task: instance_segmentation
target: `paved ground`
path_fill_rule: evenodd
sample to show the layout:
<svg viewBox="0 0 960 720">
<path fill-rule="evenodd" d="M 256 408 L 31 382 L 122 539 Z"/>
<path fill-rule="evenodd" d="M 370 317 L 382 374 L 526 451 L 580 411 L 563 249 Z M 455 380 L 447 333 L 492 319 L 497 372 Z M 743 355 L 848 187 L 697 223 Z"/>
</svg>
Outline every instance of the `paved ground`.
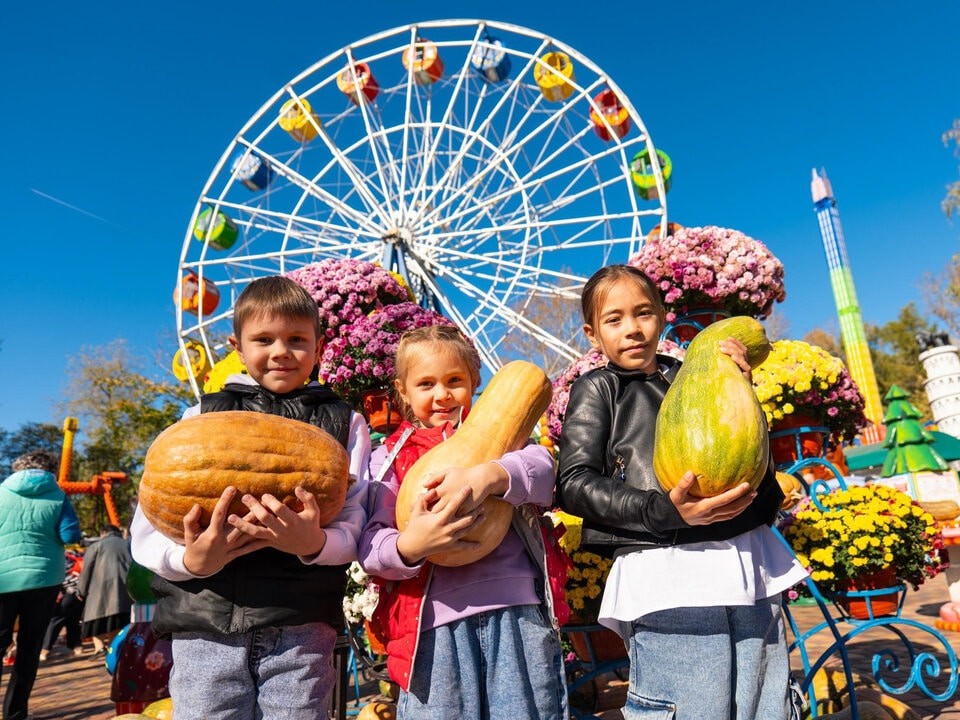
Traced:
<svg viewBox="0 0 960 720">
<path fill-rule="evenodd" d="M 67 654 L 58 654 L 42 665 L 31 703 L 31 711 L 37 720 L 105 720 L 114 717 L 114 706 L 109 699 L 111 676 L 106 672 L 101 658 L 94 659 L 89 653 L 78 657 Z M 936 617 L 938 608 L 948 599 L 945 579 L 941 575 L 921 587 L 920 591 L 908 593 L 902 617 L 930 625 Z M 875 629 L 856 638 L 849 644 L 853 671 L 869 676 L 872 657 L 883 649 L 899 650 L 901 663 L 908 662 L 902 651 L 903 644 L 887 631 Z M 916 690 L 899 697 L 908 704 L 925 720 L 960 720 L 960 689 L 945 702 L 931 701 Z M 616 720 L 621 714 L 613 709 L 622 704 L 625 689 L 624 684 L 614 678 L 604 687 L 599 688 L 597 713 L 606 720 Z M 919 651 L 933 653 L 943 668 L 946 662 L 944 649 L 936 645 L 932 636 L 917 628 L 905 627 L 904 631 Z M 813 627 L 822 620 L 817 607 L 802 607 L 794 609 L 794 617 L 802 630 Z M 830 645 L 829 631 L 824 630 L 810 639 L 807 645 L 810 656 L 815 659 Z M 373 697 L 378 691 L 377 684 L 361 680 L 362 701 Z M 960 652 L 960 633 L 944 633 L 955 650 Z M 355 714 L 358 708 L 352 688 L 348 698 L 348 713 Z M 946 684 L 943 678 L 928 682 L 936 691 L 942 692 Z M 6 672 L 0 691 L 5 688 Z M 799 668 L 799 659 L 794 652 L 794 657 Z"/>
</svg>

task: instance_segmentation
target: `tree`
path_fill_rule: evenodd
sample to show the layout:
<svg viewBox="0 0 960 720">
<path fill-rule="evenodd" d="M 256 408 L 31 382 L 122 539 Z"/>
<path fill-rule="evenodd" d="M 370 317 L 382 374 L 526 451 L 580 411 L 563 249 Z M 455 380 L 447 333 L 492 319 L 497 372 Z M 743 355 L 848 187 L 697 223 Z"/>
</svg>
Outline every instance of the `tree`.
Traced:
<svg viewBox="0 0 960 720">
<path fill-rule="evenodd" d="M 60 455 L 62 444 L 62 430 L 57 425 L 37 423 L 24 423 L 15 433 L 0 429 L 0 471 L 2 475 L 0 479 L 9 475 L 12 462 L 19 456 L 27 452 L 38 450 L 46 450 Z"/>
<path fill-rule="evenodd" d="M 932 315 L 942 321 L 953 335 L 960 336 L 960 254 L 953 256 L 945 268 L 938 274 L 927 273 L 920 282 L 920 289 L 925 301 Z"/>
<path fill-rule="evenodd" d="M 106 346 L 84 349 L 68 362 L 68 386 L 63 414 L 78 417 L 80 424 L 78 449 L 75 453 L 72 480 L 83 481 L 98 473 L 109 471 L 125 472 L 130 482 L 116 486 L 114 493 L 123 523 L 129 521 L 133 500 L 142 470 L 146 450 L 157 434 L 177 420 L 193 399 L 188 386 L 175 383 L 172 379 L 153 379 L 144 374 L 138 361 L 131 356 L 124 340 L 117 340 Z M 84 531 L 96 531 L 99 506 L 96 498 L 75 496 L 75 503 Z"/>
<path fill-rule="evenodd" d="M 920 421 L 922 414 L 908 399 L 908 394 L 897 385 L 893 385 L 883 399 L 889 404 L 884 417 L 884 423 L 887 429 L 883 445 L 888 451 L 884 461 L 881 476 L 885 478 L 900 474 L 927 471 L 941 472 L 949 470 L 949 465 L 933 447 L 934 438 L 930 432 L 924 429 Z"/>
<path fill-rule="evenodd" d="M 923 416 L 930 417 L 929 403 L 923 388 L 926 376 L 918 359 L 919 351 L 916 339 L 918 334 L 936 332 L 936 326 L 926 321 L 918 312 L 914 304 L 910 303 L 901 310 L 897 319 L 880 326 L 867 325 L 866 332 L 880 394 L 882 398 L 893 385 L 898 385 L 912 398 Z"/>
<path fill-rule="evenodd" d="M 533 294 L 524 304 L 513 309 L 528 321 L 542 328 L 553 336 L 585 353 L 589 347 L 582 329 L 583 324 L 579 299 L 553 295 Z M 538 365 L 551 379 L 555 379 L 572 363 L 574 359 L 555 350 L 521 328 L 517 327 L 510 330 L 504 338 L 502 349 L 505 357 L 512 359 L 523 359 Z"/>
<path fill-rule="evenodd" d="M 960 181 L 956 181 L 947 186 L 947 194 L 942 203 L 943 209 L 948 218 L 952 217 L 953 213 L 960 209 Z M 954 150 L 954 155 L 960 159 L 960 119 L 955 119 L 952 128 L 944 133 L 942 137 L 944 144 L 949 147 L 952 142 L 955 145 Z"/>
</svg>

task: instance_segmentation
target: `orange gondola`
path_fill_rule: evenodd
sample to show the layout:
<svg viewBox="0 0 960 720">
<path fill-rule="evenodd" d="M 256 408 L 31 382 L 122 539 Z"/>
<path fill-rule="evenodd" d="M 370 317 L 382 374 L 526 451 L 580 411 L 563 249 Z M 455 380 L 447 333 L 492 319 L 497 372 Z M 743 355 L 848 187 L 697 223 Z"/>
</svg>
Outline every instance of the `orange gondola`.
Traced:
<svg viewBox="0 0 960 720">
<path fill-rule="evenodd" d="M 610 89 L 605 89 L 593 98 L 596 108 L 591 107 L 590 118 L 595 131 L 602 140 L 608 141 L 613 137 L 622 138 L 628 133 L 631 126 L 629 113 L 616 94 Z"/>
<path fill-rule="evenodd" d="M 411 72 L 420 85 L 430 85 L 442 76 L 444 67 L 437 48 L 435 44 L 419 37 L 415 44 L 405 50 L 402 55 L 402 63 L 405 69 Z"/>
<path fill-rule="evenodd" d="M 661 238 L 660 231 L 661 227 L 658 222 L 648 233 L 647 236 L 647 241 L 655 241 Z M 667 225 L 666 237 L 672 236 L 674 234 L 683 227 L 681 224 L 673 222 L 668 222 Z"/>
<path fill-rule="evenodd" d="M 182 310 L 196 315 L 200 310 L 205 317 L 211 315 L 219 303 L 220 292 L 216 285 L 205 277 L 201 288 L 198 274 L 189 269 L 181 279 L 181 283 L 175 288 L 173 295 L 175 304 L 179 305 Z"/>
<path fill-rule="evenodd" d="M 367 63 L 359 62 L 347 67 L 338 74 L 337 79 L 338 88 L 356 105 L 360 105 L 360 96 L 362 95 L 367 103 L 371 102 L 378 96 L 379 86 Z"/>
</svg>

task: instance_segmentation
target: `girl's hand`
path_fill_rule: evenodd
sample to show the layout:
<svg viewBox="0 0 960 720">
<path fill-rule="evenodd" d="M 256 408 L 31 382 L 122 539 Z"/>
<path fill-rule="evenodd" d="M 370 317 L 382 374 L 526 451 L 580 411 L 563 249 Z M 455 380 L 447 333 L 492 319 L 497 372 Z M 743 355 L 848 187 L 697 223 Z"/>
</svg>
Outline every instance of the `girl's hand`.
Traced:
<svg viewBox="0 0 960 720">
<path fill-rule="evenodd" d="M 183 560 L 184 566 L 190 573 L 200 576 L 209 576 L 219 571 L 229 562 L 235 558 L 265 547 L 265 543 L 252 536 L 229 527 L 226 520 L 229 507 L 237 492 L 234 487 L 228 486 L 222 493 L 214 508 L 209 525 L 205 529 L 200 525 L 201 507 L 196 503 L 183 518 L 184 536 L 186 549 Z"/>
<path fill-rule="evenodd" d="M 488 495 L 504 495 L 508 488 L 509 476 L 506 470 L 497 463 L 489 462 L 467 468 L 449 468 L 431 475 L 424 483 L 424 488 L 436 491 L 439 500 L 433 510 L 436 511 L 444 508 L 462 490 L 469 489 L 469 495 L 461 506 L 461 512 L 469 512 L 479 507 Z"/>
<path fill-rule="evenodd" d="M 298 486 L 294 492 L 303 505 L 303 509 L 297 512 L 288 507 L 273 495 L 264 494 L 259 501 L 251 495 L 245 495 L 241 500 L 251 511 L 245 519 L 231 514 L 227 520 L 235 529 L 261 541 L 264 545 L 292 554 L 302 556 L 314 555 L 322 551 L 326 541 L 326 533 L 319 523 L 319 507 L 314 495 Z M 256 521 L 256 525 L 248 520 L 251 514 Z"/>
<path fill-rule="evenodd" d="M 689 495 L 689 489 L 696 478 L 692 471 L 688 471 L 677 485 L 670 491 L 669 496 L 684 521 L 689 525 L 704 525 L 733 518 L 743 512 L 753 501 L 758 493 L 750 489 L 749 483 L 743 483 L 734 488 L 714 497 L 708 498 L 701 498 Z"/>
<path fill-rule="evenodd" d="M 479 507 L 469 511 L 464 511 L 463 506 L 471 495 L 470 487 L 464 487 L 447 500 L 443 508 L 430 507 L 439 501 L 437 490 L 431 489 L 419 496 L 414 504 L 406 527 L 397 537 L 397 549 L 402 559 L 409 565 L 415 565 L 426 557 L 435 553 L 476 548 L 479 543 L 461 539 L 475 524 L 483 519 L 483 510 Z"/>
<path fill-rule="evenodd" d="M 752 370 L 747 358 L 747 350 L 744 344 L 739 340 L 731 337 L 724 340 L 720 341 L 719 346 L 720 350 L 731 358 L 741 369 L 744 377 L 750 382 L 752 381 Z"/>
</svg>

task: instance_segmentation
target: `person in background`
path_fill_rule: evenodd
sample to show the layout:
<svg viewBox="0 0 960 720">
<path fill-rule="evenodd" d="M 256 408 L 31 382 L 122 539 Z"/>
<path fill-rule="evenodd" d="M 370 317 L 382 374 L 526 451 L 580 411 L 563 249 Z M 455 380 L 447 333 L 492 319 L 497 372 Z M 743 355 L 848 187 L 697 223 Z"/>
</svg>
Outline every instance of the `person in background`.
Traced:
<svg viewBox="0 0 960 720">
<path fill-rule="evenodd" d="M 119 528 L 113 525 L 107 525 L 101 530 L 100 537 L 85 552 L 83 566 L 77 585 L 78 596 L 83 600 L 82 626 L 81 637 L 92 639 L 95 656 L 106 653 L 106 645 L 115 634 L 130 622 L 130 610 L 132 603 L 126 589 L 126 578 L 132 559 L 128 541 L 124 539 Z"/>
<path fill-rule="evenodd" d="M 66 630 L 66 647 L 77 655 L 82 654 L 82 632 L 81 623 L 83 603 L 76 591 L 83 561 L 82 550 L 78 545 L 76 548 L 68 548 L 66 552 L 66 575 L 54 609 L 54 613 L 48 625 L 40 655 L 40 662 L 46 661 L 62 630 Z"/>
<path fill-rule="evenodd" d="M 228 411 L 258 412 L 283 416 L 322 428 L 339 441 L 349 456 L 350 482 L 341 512 L 326 526 L 319 525 L 316 496 L 299 486 L 295 491 L 304 508 L 297 513 L 271 495 L 240 497 L 249 512 L 242 518 L 227 511 L 238 490 L 229 485 L 220 496 L 207 527 L 201 525 L 199 504 L 184 516 L 185 545 L 180 545 L 156 531 L 138 506 L 131 528 L 135 561 L 158 574 L 152 585 L 158 600 L 153 632 L 172 635 L 174 665 L 169 686 L 178 717 L 211 720 L 313 720 L 326 717 L 336 678 L 332 662 L 335 643 L 344 626 L 342 606 L 349 563 L 356 559 L 358 538 L 365 521 L 370 439 L 366 421 L 330 389 L 311 380 L 324 343 L 316 301 L 299 285 L 285 277 L 265 277 L 250 282 L 234 306 L 234 336 L 229 338 L 250 375 L 232 375 L 222 391 L 204 395 L 199 405 L 185 411 L 184 420 L 200 413 Z"/>
<path fill-rule="evenodd" d="M 57 483 L 56 474 L 59 464 L 57 456 L 45 451 L 35 451 L 18 457 L 12 464 L 13 473 L 0 484 L 0 648 L 8 648 L 13 638 L 15 624 L 19 621 L 16 637 L 17 651 L 3 703 L 3 720 L 27 720 L 29 699 L 36 677 L 44 635 L 65 575 L 64 546 L 81 541 L 78 519 L 70 502 Z"/>
</svg>

